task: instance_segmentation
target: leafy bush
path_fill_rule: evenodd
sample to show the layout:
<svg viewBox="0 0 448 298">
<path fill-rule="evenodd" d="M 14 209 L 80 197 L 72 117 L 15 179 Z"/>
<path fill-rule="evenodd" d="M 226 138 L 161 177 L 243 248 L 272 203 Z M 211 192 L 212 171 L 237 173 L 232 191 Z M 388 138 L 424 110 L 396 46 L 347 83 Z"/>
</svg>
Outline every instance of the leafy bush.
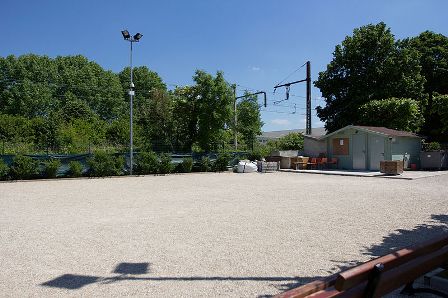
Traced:
<svg viewBox="0 0 448 298">
<path fill-rule="evenodd" d="M 285 136 L 278 139 L 278 149 L 281 150 L 303 150 L 304 140 L 303 134 L 299 133 L 290 133 Z"/>
<path fill-rule="evenodd" d="M 177 166 L 177 172 L 184 173 L 188 173 L 192 171 L 193 165 L 193 159 L 191 158 L 184 158 L 181 163 L 180 162 Z"/>
<path fill-rule="evenodd" d="M 448 133 L 448 94 L 442 95 L 437 94 L 439 95 L 434 96 L 433 101 L 432 109 L 431 113 L 435 116 L 440 119 L 440 132 L 444 133 Z"/>
<path fill-rule="evenodd" d="M 249 153 L 248 158 L 250 161 L 261 160 L 264 156 L 263 157 L 263 152 L 260 150 L 254 150 Z"/>
<path fill-rule="evenodd" d="M 78 161 L 71 161 L 69 164 L 69 168 L 68 175 L 71 177 L 78 177 L 82 176 L 82 172 L 83 168 L 81 163 Z"/>
<path fill-rule="evenodd" d="M 157 155 L 154 152 L 150 151 L 146 151 L 139 153 L 136 158 L 136 168 L 135 166 L 136 173 L 141 174 L 154 174 L 158 173 L 159 169 L 159 164 Z"/>
<path fill-rule="evenodd" d="M 427 144 L 426 145 L 426 151 L 439 151 L 441 150 L 441 146 L 440 143 L 436 142 L 431 142 Z"/>
<path fill-rule="evenodd" d="M 16 155 L 18 156 L 14 157 L 13 162 L 10 169 L 10 174 L 13 179 L 31 179 L 36 177 L 39 173 L 38 161 L 35 160 L 30 157 L 21 155 Z"/>
<path fill-rule="evenodd" d="M 206 156 L 204 156 L 200 161 L 199 166 L 199 170 L 202 172 L 209 172 L 212 168 L 212 164 L 210 158 Z"/>
<path fill-rule="evenodd" d="M 231 159 L 230 155 L 226 153 L 222 153 L 224 154 L 219 154 L 217 159 L 216 160 L 213 165 L 213 170 L 219 172 L 223 171 L 227 171 L 227 167 L 228 167 L 230 159 Z"/>
<path fill-rule="evenodd" d="M 372 100 L 366 103 L 359 108 L 360 123 L 356 123 L 360 125 L 386 127 L 388 128 L 413 132 L 418 131 L 425 121 L 418 101 L 406 98 L 387 98 L 389 99 L 377 100 Z"/>
<path fill-rule="evenodd" d="M 44 176 L 48 178 L 54 178 L 57 176 L 57 172 L 61 164 L 60 160 L 56 159 L 51 159 L 49 160 L 44 162 Z"/>
<path fill-rule="evenodd" d="M 8 177 L 9 172 L 9 168 L 6 164 L 1 158 L 0 160 L 0 180 L 6 180 Z"/>
<path fill-rule="evenodd" d="M 90 168 L 90 176 L 102 177 L 107 176 L 112 176 L 121 175 L 124 164 L 124 159 L 122 156 L 116 157 L 112 155 L 105 152 L 95 152 L 92 157 L 87 160 L 88 164 Z"/>
<path fill-rule="evenodd" d="M 174 167 L 172 163 L 172 160 L 171 155 L 167 154 L 168 153 L 164 153 L 160 155 L 160 157 L 159 172 L 162 174 L 167 174 L 171 173 L 174 169 Z"/>
</svg>

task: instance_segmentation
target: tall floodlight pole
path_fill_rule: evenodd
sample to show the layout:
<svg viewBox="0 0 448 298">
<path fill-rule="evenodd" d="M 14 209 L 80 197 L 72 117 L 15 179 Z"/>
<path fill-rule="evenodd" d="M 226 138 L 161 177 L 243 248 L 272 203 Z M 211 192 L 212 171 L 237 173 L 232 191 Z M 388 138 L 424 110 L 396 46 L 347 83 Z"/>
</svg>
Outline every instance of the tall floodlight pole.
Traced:
<svg viewBox="0 0 448 298">
<path fill-rule="evenodd" d="M 133 43 L 135 42 L 139 42 L 139 41 L 143 35 L 140 33 L 138 33 L 133 36 L 132 37 L 128 31 L 128 30 L 121 31 L 124 39 L 130 42 L 130 85 L 129 94 L 128 92 L 130 99 L 130 175 L 134 174 L 133 173 L 133 98 L 135 95 L 135 90 L 133 80 L 133 74 L 132 57 Z"/>
<path fill-rule="evenodd" d="M 234 148 L 236 152 L 238 146 L 237 137 L 237 105 L 236 90 L 236 86 L 235 84 L 231 87 L 233 88 L 234 106 Z"/>
</svg>

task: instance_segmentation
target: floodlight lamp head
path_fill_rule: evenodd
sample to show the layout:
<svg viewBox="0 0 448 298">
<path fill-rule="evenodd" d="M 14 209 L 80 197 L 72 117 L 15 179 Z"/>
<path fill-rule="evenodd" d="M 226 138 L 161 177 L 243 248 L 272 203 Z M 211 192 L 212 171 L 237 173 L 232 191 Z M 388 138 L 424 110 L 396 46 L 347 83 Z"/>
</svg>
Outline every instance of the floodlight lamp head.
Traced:
<svg viewBox="0 0 448 298">
<path fill-rule="evenodd" d="M 135 41 L 139 41 L 143 35 L 140 33 L 136 33 L 138 34 L 135 34 L 133 38 Z"/>
<path fill-rule="evenodd" d="M 125 30 L 121 31 L 122 34 L 124 39 L 127 40 L 131 37 L 128 31 L 129 30 Z"/>
</svg>

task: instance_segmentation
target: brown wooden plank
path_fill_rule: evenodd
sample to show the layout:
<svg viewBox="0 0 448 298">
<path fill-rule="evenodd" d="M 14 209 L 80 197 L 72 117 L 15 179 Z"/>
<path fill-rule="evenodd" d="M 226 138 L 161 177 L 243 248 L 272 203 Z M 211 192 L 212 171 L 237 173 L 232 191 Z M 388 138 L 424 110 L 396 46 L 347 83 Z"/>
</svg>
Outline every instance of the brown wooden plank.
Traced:
<svg viewBox="0 0 448 298">
<path fill-rule="evenodd" d="M 389 270 L 382 275 L 377 288 L 377 295 L 380 297 L 402 286 L 435 269 L 442 265 L 448 261 L 448 246 L 446 246 L 441 249 L 415 259 L 395 268 Z"/>
<path fill-rule="evenodd" d="M 335 274 L 330 276 L 323 279 L 311 282 L 307 284 L 280 294 L 276 295 L 275 298 L 299 298 L 306 297 L 312 294 L 325 289 L 329 287 L 333 286 L 336 280 L 337 274 Z"/>
<path fill-rule="evenodd" d="M 310 298 L 362 298 L 364 297 L 364 290 L 367 284 L 368 283 L 364 283 L 346 291 L 339 291 L 332 287 L 326 289 L 315 293 L 309 296 L 306 297 Z"/>
<path fill-rule="evenodd" d="M 403 249 L 367 262 L 343 272 L 338 275 L 335 285 L 336 290 L 342 291 L 353 287 L 357 284 L 367 280 L 370 271 L 376 264 L 381 263 L 385 265 L 385 271 L 405 263 L 417 257 L 434 251 L 448 245 L 448 235 L 444 235 L 415 246 Z"/>
</svg>

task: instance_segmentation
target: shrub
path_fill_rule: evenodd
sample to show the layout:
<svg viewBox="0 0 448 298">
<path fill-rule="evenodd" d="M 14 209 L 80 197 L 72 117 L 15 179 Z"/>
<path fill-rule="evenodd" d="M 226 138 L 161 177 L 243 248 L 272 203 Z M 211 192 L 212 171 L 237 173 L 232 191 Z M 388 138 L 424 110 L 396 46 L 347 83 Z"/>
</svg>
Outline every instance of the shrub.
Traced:
<svg viewBox="0 0 448 298">
<path fill-rule="evenodd" d="M 157 155 L 154 152 L 150 151 L 146 151 L 138 154 L 136 158 L 136 173 L 141 174 L 154 174 L 158 173 L 159 169 L 159 164 Z"/>
<path fill-rule="evenodd" d="M 303 150 L 304 140 L 303 134 L 299 133 L 290 133 L 278 139 L 278 146 L 280 150 Z"/>
<path fill-rule="evenodd" d="M 188 173 L 192 171 L 193 165 L 193 159 L 191 158 L 184 158 L 181 163 L 180 162 L 177 166 L 177 171 L 181 173 Z"/>
<path fill-rule="evenodd" d="M 260 160 L 264 157 L 262 151 L 260 150 L 255 150 L 251 152 L 250 152 L 248 156 L 248 159 L 251 161 Z"/>
<path fill-rule="evenodd" d="M 14 157 L 13 162 L 10 169 L 10 174 L 13 179 L 31 179 L 36 177 L 39 173 L 38 161 L 35 160 L 30 157 L 21 155 L 16 155 L 18 156 Z"/>
<path fill-rule="evenodd" d="M 172 159 L 170 155 L 166 153 L 164 153 L 160 155 L 160 157 L 159 172 L 162 174 L 167 174 L 171 173 L 174 169 L 174 167 L 172 163 Z"/>
<path fill-rule="evenodd" d="M 6 180 L 8 177 L 9 172 L 9 168 L 6 164 L 1 158 L 0 160 L 0 180 Z"/>
<path fill-rule="evenodd" d="M 440 143 L 436 142 L 431 142 L 427 144 L 426 145 L 426 151 L 439 151 L 441 150 L 441 146 Z"/>
<path fill-rule="evenodd" d="M 209 157 L 205 156 L 203 156 L 199 164 L 199 170 L 202 172 L 209 172 L 212 168 L 212 164 Z"/>
<path fill-rule="evenodd" d="M 231 159 L 230 155 L 226 153 L 222 153 L 224 154 L 219 154 L 217 159 L 216 160 L 213 165 L 213 170 L 217 172 L 226 171 L 229 164 L 230 159 Z"/>
<path fill-rule="evenodd" d="M 48 178 L 54 178 L 57 176 L 57 172 L 61 164 L 60 160 L 56 159 L 51 159 L 49 160 L 44 162 L 44 176 Z"/>
<path fill-rule="evenodd" d="M 413 132 L 418 131 L 424 122 L 424 119 L 419 102 L 415 100 L 406 98 L 387 98 L 389 99 L 375 100 L 371 100 L 364 104 L 358 108 L 359 117 L 358 125 L 374 126 L 385 127 L 393 129 Z"/>
<path fill-rule="evenodd" d="M 114 160 L 114 166 L 115 164 L 114 171 L 114 175 L 118 176 L 123 175 L 124 168 L 126 163 L 125 157 L 123 156 L 113 156 Z"/>
<path fill-rule="evenodd" d="M 124 159 L 122 156 L 116 157 L 112 155 L 105 152 L 96 152 L 92 157 L 87 160 L 88 164 L 90 168 L 90 176 L 102 177 L 107 176 L 112 176 L 121 175 L 124 164 Z"/>
<path fill-rule="evenodd" d="M 68 175 L 71 177 L 78 177 L 82 176 L 82 172 L 83 168 L 81 163 L 78 161 L 71 161 L 69 164 L 69 168 Z"/>
</svg>

